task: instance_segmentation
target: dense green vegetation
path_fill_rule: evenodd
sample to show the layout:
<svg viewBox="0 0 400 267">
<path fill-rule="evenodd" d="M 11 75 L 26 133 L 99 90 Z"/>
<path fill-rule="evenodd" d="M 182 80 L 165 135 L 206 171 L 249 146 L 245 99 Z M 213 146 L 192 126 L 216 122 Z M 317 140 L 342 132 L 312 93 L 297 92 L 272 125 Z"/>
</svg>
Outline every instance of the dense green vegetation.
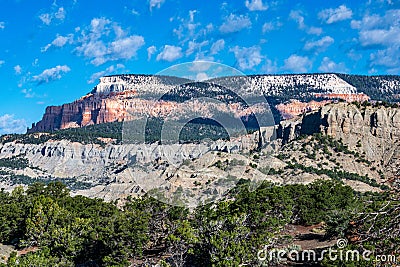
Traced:
<svg viewBox="0 0 400 267">
<path fill-rule="evenodd" d="M 162 132 L 164 121 L 157 118 L 150 118 L 146 121 L 145 134 L 135 121 L 127 122 L 124 126 L 122 122 L 114 122 L 87 126 L 79 128 L 71 128 L 42 133 L 14 134 L 4 135 L 0 137 L 0 143 L 14 142 L 28 144 L 42 144 L 47 141 L 52 140 L 68 140 L 72 142 L 79 142 L 85 144 L 98 144 L 103 146 L 106 144 L 101 138 L 108 138 L 113 139 L 115 144 L 128 143 L 134 143 L 143 142 L 143 137 L 145 142 L 150 143 L 162 140 L 166 141 L 175 140 L 175 138 L 169 138 L 168 134 L 170 135 L 177 132 L 179 142 L 197 142 L 206 139 L 214 140 L 223 139 L 229 139 L 229 134 L 225 128 L 213 120 L 201 119 L 196 119 L 185 124 L 182 129 L 182 123 L 167 122 L 168 131 L 166 136 Z M 230 132 L 238 135 L 243 134 L 242 129 L 230 129 Z M 258 128 L 248 125 L 247 132 L 253 132 Z"/>
<path fill-rule="evenodd" d="M 370 99 L 376 100 L 392 102 L 399 102 L 399 99 L 393 97 L 393 94 L 400 94 L 400 88 L 395 88 L 393 92 L 389 93 L 385 92 L 385 90 L 382 90 L 382 86 L 381 81 L 382 79 L 386 80 L 390 82 L 395 81 L 400 81 L 400 76 L 394 75 L 370 76 L 360 75 L 338 74 L 338 76 L 350 84 L 356 87 L 358 91 L 366 94 L 372 98 Z"/>
<path fill-rule="evenodd" d="M 335 181 L 317 181 L 308 185 L 294 185 L 278 186 L 265 182 L 255 191 L 248 191 L 248 181 L 241 180 L 225 199 L 215 203 L 202 206 L 192 211 L 178 207 L 172 207 L 145 196 L 139 199 L 130 198 L 118 209 L 115 203 L 106 203 L 98 199 L 91 199 L 80 196 L 71 197 L 65 186 L 58 182 L 46 184 L 37 183 L 32 185 L 24 192 L 21 188 L 16 188 L 11 194 L 0 190 L 0 243 L 13 244 L 19 249 L 30 248 L 32 251 L 21 257 L 13 253 L 5 266 L 147 266 L 158 262 L 166 266 L 261 266 L 256 253 L 272 239 L 284 242 L 292 239 L 281 232 L 286 224 L 310 225 L 322 222 L 326 222 L 326 238 L 337 236 L 372 234 L 365 231 L 372 223 L 367 220 L 361 221 L 367 212 L 382 210 L 382 206 L 394 197 L 387 194 L 371 194 L 363 195 L 356 193 L 349 187 Z M 391 237 L 385 243 L 377 234 L 374 239 L 368 241 L 368 245 L 382 252 L 399 249 L 399 238 L 388 230 Z M 392 210 L 397 217 L 399 211 L 398 200 L 391 200 L 384 211 Z M 383 221 L 379 220 L 379 226 L 392 224 L 396 222 L 385 217 Z M 336 266 L 331 262 L 323 262 L 323 266 Z M 362 249 L 359 244 L 353 243 L 357 249 Z M 354 228 L 356 220 L 358 227 Z"/>
<path fill-rule="evenodd" d="M 93 143 L 103 145 L 105 143 L 97 138 L 109 138 L 116 139 L 116 142 L 120 142 L 122 137 L 122 122 L 114 122 L 102 124 L 92 125 L 79 128 L 71 128 L 42 133 L 16 134 L 5 135 L 1 136 L 1 142 L 3 143 L 15 141 L 16 142 L 26 144 L 42 144 L 47 141 L 52 140 L 68 140 L 74 142 L 79 142 L 84 144 Z"/>
<path fill-rule="evenodd" d="M 333 154 L 339 155 L 343 154 L 351 156 L 352 160 L 358 163 L 365 164 L 365 168 L 370 168 L 376 171 L 376 167 L 371 167 L 372 163 L 365 158 L 365 154 L 350 149 L 341 139 L 337 140 L 330 136 L 319 133 L 316 133 L 309 137 L 305 135 L 299 137 L 298 140 L 309 139 L 301 143 L 299 151 L 305 153 L 305 157 L 313 161 L 317 161 L 317 155 L 320 162 L 315 166 L 310 166 L 306 164 L 299 163 L 297 159 L 284 153 L 278 155 L 276 157 L 286 162 L 285 169 L 290 169 L 294 171 L 300 171 L 306 173 L 321 175 L 325 175 L 332 179 L 340 181 L 345 180 L 350 180 L 359 181 L 369 185 L 384 190 L 390 189 L 387 185 L 378 183 L 375 179 L 368 177 L 368 175 L 360 175 L 356 173 L 347 171 L 342 168 L 339 161 L 334 158 Z M 277 171 L 273 169 L 271 170 L 262 170 L 264 173 L 281 175 L 285 171 L 282 169 Z M 328 165 L 328 161 L 336 165 L 325 169 L 322 165 Z M 286 145 L 294 149 L 294 143 L 290 143 Z M 357 147 L 361 146 L 361 142 L 357 142 Z"/>
<path fill-rule="evenodd" d="M 1 158 L 0 161 L 0 167 L 5 167 L 18 170 L 21 169 L 23 169 L 29 166 L 29 162 L 27 159 L 20 157 L 13 157 L 9 158 Z"/>
</svg>

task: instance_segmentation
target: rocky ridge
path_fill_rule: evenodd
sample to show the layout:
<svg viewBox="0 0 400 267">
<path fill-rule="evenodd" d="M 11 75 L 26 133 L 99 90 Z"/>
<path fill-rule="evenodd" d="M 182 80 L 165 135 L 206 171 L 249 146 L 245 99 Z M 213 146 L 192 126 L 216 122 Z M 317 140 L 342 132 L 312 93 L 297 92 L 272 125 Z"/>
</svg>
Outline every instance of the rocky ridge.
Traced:
<svg viewBox="0 0 400 267">
<path fill-rule="evenodd" d="M 23 175 L 38 180 L 54 177 L 62 179 L 72 178 L 90 185 L 86 188 L 75 188 L 75 194 L 82 194 L 93 197 L 101 197 L 109 200 L 132 194 L 140 193 L 141 188 L 135 183 L 135 179 L 154 173 L 163 181 L 172 181 L 188 190 L 188 194 L 200 189 L 206 191 L 210 188 L 224 188 L 225 184 L 220 181 L 225 177 L 266 179 L 279 183 L 307 183 L 320 178 L 328 179 L 339 173 L 347 183 L 359 190 L 380 190 L 381 186 L 395 185 L 399 180 L 400 153 L 398 148 L 400 135 L 400 108 L 367 105 L 361 106 L 345 103 L 338 103 L 325 105 L 317 111 L 307 113 L 298 118 L 281 122 L 276 128 L 277 139 L 274 138 L 274 129 L 262 129 L 262 150 L 257 150 L 260 140 L 259 132 L 227 141 L 218 140 L 211 145 L 198 144 L 170 145 L 164 147 L 157 144 L 126 144 L 118 145 L 110 143 L 105 146 L 90 144 L 85 145 L 64 140 L 58 141 L 48 141 L 42 144 L 22 144 L 17 141 L 9 142 L 0 145 L 0 159 L 24 158 L 30 163 L 17 171 L 6 168 L 1 168 L 3 172 L 12 172 L 16 175 Z M 7 175 L 2 175 L 2 187 L 9 188 L 15 186 Z M 186 170 L 199 168 L 200 164 L 209 171 L 201 174 Z M 227 167 L 235 162 L 233 170 Z M 315 138 L 315 134 L 320 134 L 319 140 Z"/>
</svg>

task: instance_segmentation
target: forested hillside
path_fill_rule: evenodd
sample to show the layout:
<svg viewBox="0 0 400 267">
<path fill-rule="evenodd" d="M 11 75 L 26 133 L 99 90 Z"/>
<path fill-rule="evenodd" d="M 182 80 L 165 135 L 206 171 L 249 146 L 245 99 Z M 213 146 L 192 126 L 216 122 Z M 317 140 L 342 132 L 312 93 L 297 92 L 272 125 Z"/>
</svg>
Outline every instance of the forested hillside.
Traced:
<svg viewBox="0 0 400 267">
<path fill-rule="evenodd" d="M 348 247 L 363 252 L 366 248 L 377 254 L 398 253 L 400 247 L 399 232 L 399 218 L 400 206 L 398 197 L 390 194 L 357 193 L 347 186 L 335 181 L 317 181 L 308 185 L 295 185 L 277 186 L 265 181 L 256 191 L 249 191 L 247 182 L 243 179 L 229 194 L 225 199 L 213 204 L 202 206 L 192 211 L 183 208 L 169 206 L 146 196 L 139 199 L 128 199 L 124 204 L 109 203 L 80 196 L 71 197 L 65 186 L 60 183 L 40 184 L 33 184 L 25 191 L 21 188 L 17 188 L 11 193 L 0 191 L 0 241 L 5 244 L 13 244 L 18 251 L 31 251 L 24 255 L 11 254 L 3 266 L 145 266 L 158 263 L 162 266 L 262 266 L 257 256 L 258 251 L 273 242 L 274 246 L 289 247 L 298 237 L 285 233 L 287 226 L 308 226 L 319 224 L 318 230 L 312 239 L 327 240 L 345 236 L 351 241 Z M 325 259 L 313 266 L 374 266 L 372 262 L 334 262 Z"/>
</svg>

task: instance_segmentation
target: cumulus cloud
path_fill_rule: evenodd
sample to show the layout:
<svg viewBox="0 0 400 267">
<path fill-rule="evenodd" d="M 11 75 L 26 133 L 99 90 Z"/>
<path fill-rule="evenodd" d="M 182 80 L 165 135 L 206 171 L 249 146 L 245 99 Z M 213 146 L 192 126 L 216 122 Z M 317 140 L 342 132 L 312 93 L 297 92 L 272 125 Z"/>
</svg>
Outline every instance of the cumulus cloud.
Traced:
<svg viewBox="0 0 400 267">
<path fill-rule="evenodd" d="M 4 29 L 5 27 L 5 22 L 1 21 L 0 22 L 0 29 Z"/>
<path fill-rule="evenodd" d="M 158 54 L 156 59 L 158 60 L 156 61 L 164 60 L 162 61 L 167 61 L 171 62 L 176 60 L 182 57 L 183 56 L 182 52 L 182 48 L 180 47 L 169 45 L 165 45 L 161 53 Z"/>
<path fill-rule="evenodd" d="M 151 59 L 152 55 L 156 53 L 157 49 L 156 46 L 153 45 L 153 46 L 148 47 L 147 50 L 148 57 L 148 61 Z"/>
<path fill-rule="evenodd" d="M 61 7 L 56 10 L 56 11 L 49 13 L 43 13 L 39 15 L 39 19 L 41 20 L 43 24 L 48 25 L 55 21 L 62 22 L 63 22 L 66 16 L 66 10 L 62 7 Z"/>
<path fill-rule="evenodd" d="M 400 57 L 399 52 L 400 54 L 399 48 L 394 46 L 389 46 L 388 48 L 379 50 L 370 54 L 370 65 L 373 66 L 381 66 L 389 68 L 388 72 L 392 73 L 394 74 L 398 69 L 399 71 L 400 63 Z"/>
<path fill-rule="evenodd" d="M 92 64 L 98 66 L 110 61 L 135 58 L 138 50 L 145 44 L 144 38 L 139 35 L 130 35 L 117 24 L 105 18 L 93 18 L 90 25 L 88 28 L 89 32 L 88 34 L 86 30 L 81 30 L 81 35 L 78 39 L 78 46 L 74 49 L 78 54 L 83 56 L 88 59 L 90 59 Z"/>
<path fill-rule="evenodd" d="M 265 61 L 264 67 L 263 65 L 262 70 L 267 74 L 274 74 L 278 72 L 278 70 L 277 63 L 272 61 L 273 60 L 267 59 Z"/>
<path fill-rule="evenodd" d="M 262 33 L 264 33 L 279 29 L 282 25 L 282 23 L 278 21 L 274 21 L 276 22 L 265 22 L 262 27 Z"/>
<path fill-rule="evenodd" d="M 305 18 L 302 11 L 300 10 L 291 10 L 290 15 L 289 13 L 289 18 L 297 23 L 299 29 L 304 31 L 308 34 L 314 35 L 318 35 L 322 34 L 322 28 L 313 26 L 308 26 L 305 22 Z"/>
<path fill-rule="evenodd" d="M 378 67 L 378 66 L 386 68 L 389 73 L 395 73 L 399 70 L 400 62 L 400 9 L 393 9 L 391 10 L 387 10 L 383 15 L 371 14 L 366 14 L 360 21 L 353 20 L 351 24 L 352 28 L 357 29 L 359 32 L 358 41 L 361 47 L 364 48 L 372 47 L 377 48 L 371 53 L 369 58 L 371 67 Z"/>
<path fill-rule="evenodd" d="M 68 43 L 71 44 L 73 41 L 73 34 L 69 34 L 68 36 L 64 36 L 58 35 L 52 42 L 48 44 L 40 50 L 43 52 L 45 52 L 47 51 L 52 47 L 60 48 L 64 46 Z"/>
<path fill-rule="evenodd" d="M 392 27 L 394 28 L 386 29 L 377 29 L 361 31 L 359 34 L 359 40 L 362 46 L 372 46 L 379 45 L 388 46 L 396 44 L 400 44 L 400 28 Z"/>
<path fill-rule="evenodd" d="M 58 65 L 58 66 L 44 70 L 41 74 L 34 76 L 33 76 L 32 80 L 36 82 L 39 85 L 45 83 L 52 82 L 50 81 L 58 80 L 62 78 L 62 74 L 64 74 L 70 71 L 70 68 L 66 65 L 60 66 L 62 65 Z"/>
<path fill-rule="evenodd" d="M 262 32 L 264 33 L 274 30 L 274 26 L 272 22 L 266 22 L 268 23 L 264 23 L 262 27 Z"/>
<path fill-rule="evenodd" d="M 93 74 L 88 81 L 89 85 L 91 83 L 95 83 L 100 78 L 107 75 L 115 74 L 115 72 L 120 71 L 120 70 L 125 68 L 126 67 L 122 64 L 117 64 L 116 66 L 112 65 L 107 68 L 104 70 Z"/>
<path fill-rule="evenodd" d="M 336 63 L 329 58 L 328 57 L 324 57 L 318 70 L 325 73 L 336 73 L 347 72 L 347 69 L 344 63 Z"/>
<path fill-rule="evenodd" d="M 2 116 L 0 116 L 0 134 L 22 133 L 26 132 L 27 126 L 27 122 L 23 119 L 16 119 L 14 118 L 15 114 L 6 114 Z"/>
<path fill-rule="evenodd" d="M 201 52 L 202 47 L 203 47 L 209 44 L 209 42 L 208 41 L 198 42 L 193 41 L 189 41 L 188 45 L 188 49 L 186 51 L 186 56 L 188 56 L 195 52 L 196 51 Z"/>
<path fill-rule="evenodd" d="M 308 34 L 319 35 L 317 36 L 321 35 L 323 31 L 322 28 L 318 27 L 313 27 L 313 26 L 309 28 L 307 32 Z"/>
<path fill-rule="evenodd" d="M 150 0 L 149 3 L 149 8 L 151 12 L 153 9 L 153 8 L 157 7 L 155 8 L 160 8 L 161 6 L 165 1 L 166 0 Z"/>
<path fill-rule="evenodd" d="M 16 65 L 15 67 L 14 65 L 14 70 L 16 75 L 17 75 L 21 74 L 22 70 L 22 67 L 20 65 Z"/>
<path fill-rule="evenodd" d="M 229 50 L 234 53 L 237 64 L 240 69 L 245 70 L 249 70 L 254 68 L 254 67 L 259 65 L 262 61 L 263 57 L 261 54 L 261 47 L 257 46 L 247 47 L 242 47 L 236 46 L 233 48 Z"/>
<path fill-rule="evenodd" d="M 236 15 L 231 13 L 229 16 L 225 17 L 224 21 L 220 27 L 219 26 L 219 31 L 222 33 L 235 33 L 247 28 L 250 28 L 252 24 L 250 20 L 247 16 L 241 15 Z"/>
<path fill-rule="evenodd" d="M 304 21 L 304 16 L 303 16 L 301 11 L 299 10 L 293 10 L 289 13 L 289 17 L 292 21 L 293 20 L 298 24 L 298 28 L 301 29 L 305 29 L 306 27 L 306 25 Z"/>
<path fill-rule="evenodd" d="M 175 20 L 179 22 L 179 25 L 173 29 L 173 34 L 177 36 L 180 41 L 179 43 L 181 46 L 191 41 L 195 41 L 200 43 L 203 41 L 207 41 L 211 38 L 207 37 L 210 33 L 214 31 L 214 25 L 211 23 L 204 25 L 196 19 L 197 10 L 189 10 L 187 17 L 183 18 L 179 17 L 174 17 L 170 18 L 170 22 Z"/>
<path fill-rule="evenodd" d="M 112 42 L 111 43 L 108 48 L 107 53 L 110 56 L 111 60 L 122 59 L 129 59 L 136 55 L 139 48 L 144 45 L 144 38 L 141 36 L 134 35 L 132 36 L 127 36 L 129 37 L 119 39 Z"/>
<path fill-rule="evenodd" d="M 306 73 L 312 67 L 312 63 L 310 59 L 309 58 L 305 56 L 301 56 L 294 54 L 288 58 L 284 60 L 284 64 L 283 69 L 289 71 L 297 73 Z"/>
<path fill-rule="evenodd" d="M 225 47 L 225 41 L 224 39 L 220 39 L 218 40 L 212 44 L 210 51 L 211 55 L 214 55 L 218 53 L 224 49 Z"/>
<path fill-rule="evenodd" d="M 4 60 L 0 60 L 0 67 L 6 62 Z"/>
<path fill-rule="evenodd" d="M 25 98 L 33 98 L 35 95 L 33 91 L 31 90 L 33 89 L 22 89 L 21 91 L 24 95 Z"/>
<path fill-rule="evenodd" d="M 322 11 L 318 13 L 318 17 L 326 23 L 329 24 L 349 19 L 351 19 L 353 14 L 351 9 L 348 8 L 344 5 L 340 5 L 339 7 L 335 9 L 331 8 L 323 10 Z"/>
<path fill-rule="evenodd" d="M 318 40 L 314 41 L 309 41 L 305 43 L 304 48 L 307 51 L 314 50 L 320 52 L 325 50 L 331 45 L 334 43 L 334 39 L 333 38 L 329 36 L 325 36 Z"/>
<path fill-rule="evenodd" d="M 246 0 L 245 2 L 245 6 L 251 11 L 264 11 L 268 9 L 268 5 L 267 4 L 263 4 L 262 0 L 252 0 L 250 1 Z"/>
</svg>

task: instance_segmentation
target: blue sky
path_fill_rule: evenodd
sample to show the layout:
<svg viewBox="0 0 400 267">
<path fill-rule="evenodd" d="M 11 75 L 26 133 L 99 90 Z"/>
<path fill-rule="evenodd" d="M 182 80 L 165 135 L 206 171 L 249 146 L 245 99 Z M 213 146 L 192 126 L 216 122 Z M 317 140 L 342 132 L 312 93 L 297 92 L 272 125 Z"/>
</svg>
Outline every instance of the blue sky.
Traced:
<svg viewBox="0 0 400 267">
<path fill-rule="evenodd" d="M 375 0 L 353 1 L 235 0 L 231 1 L 211 0 L 144 0 L 114 1 L 60 0 L 54 1 L 0 0 L 0 76 L 2 87 L 0 94 L 0 134 L 14 132 L 24 132 L 27 126 L 40 119 L 47 105 L 58 105 L 75 100 L 90 91 L 101 76 L 120 73 L 137 73 L 154 74 L 174 64 L 196 60 L 207 60 L 219 62 L 234 67 L 247 74 L 325 72 L 341 72 L 359 74 L 400 74 L 400 0 Z"/>
</svg>

